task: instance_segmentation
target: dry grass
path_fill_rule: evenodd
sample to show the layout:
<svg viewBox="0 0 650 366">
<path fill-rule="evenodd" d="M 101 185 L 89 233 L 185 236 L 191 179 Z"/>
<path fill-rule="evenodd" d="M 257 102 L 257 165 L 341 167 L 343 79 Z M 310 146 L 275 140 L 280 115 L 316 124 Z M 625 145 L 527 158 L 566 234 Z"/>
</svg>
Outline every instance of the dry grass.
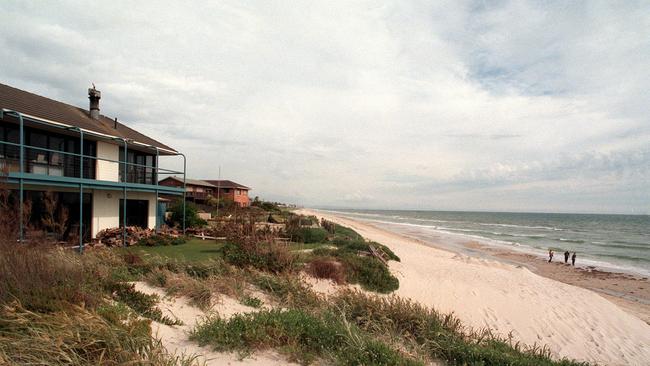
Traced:
<svg viewBox="0 0 650 366">
<path fill-rule="evenodd" d="M 9 305 L 3 305 L 0 309 L 0 364 L 63 365 L 121 365 L 125 364 L 176 365 L 188 365 L 192 363 L 191 359 L 170 357 L 160 344 L 150 336 L 149 320 L 140 320 L 113 309 L 112 322 L 94 312 L 81 307 L 76 307 L 67 312 L 58 312 L 45 314 L 29 311 L 17 303 Z"/>
<path fill-rule="evenodd" d="M 168 294 L 174 296 L 184 296 L 190 298 L 190 303 L 198 307 L 203 310 L 209 309 L 212 305 L 212 290 L 209 285 L 209 281 L 197 279 L 183 273 L 173 273 L 169 272 L 165 275 L 167 276 L 164 286 L 166 289 Z"/>
<path fill-rule="evenodd" d="M 95 307 L 101 300 L 98 295 L 101 287 L 97 279 L 92 277 L 76 255 L 69 253 L 64 253 L 62 249 L 45 245 L 38 248 L 15 244 L 0 244 L 0 303 L 6 303 L 18 301 L 28 309 L 34 311 L 49 312 L 61 310 L 71 304 Z"/>
<path fill-rule="evenodd" d="M 343 266 L 341 263 L 331 259 L 325 258 L 315 258 L 308 263 L 307 270 L 308 274 L 316 278 L 325 279 L 329 279 L 333 281 L 338 284 L 344 284 L 346 281 L 345 271 Z"/>
</svg>

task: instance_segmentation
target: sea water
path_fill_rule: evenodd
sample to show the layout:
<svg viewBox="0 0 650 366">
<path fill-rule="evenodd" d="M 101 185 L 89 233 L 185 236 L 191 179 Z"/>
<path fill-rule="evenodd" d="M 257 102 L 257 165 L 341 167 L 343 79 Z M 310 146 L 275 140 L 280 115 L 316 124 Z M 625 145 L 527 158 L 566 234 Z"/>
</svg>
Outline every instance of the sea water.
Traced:
<svg viewBox="0 0 650 366">
<path fill-rule="evenodd" d="M 446 246 L 452 250 L 473 251 L 465 245 L 472 240 L 482 244 L 500 247 L 547 257 L 548 250 L 552 248 L 555 252 L 554 261 L 564 261 L 564 251 L 577 252 L 577 264 L 583 267 L 592 266 L 599 269 L 639 274 L 643 276 L 650 276 L 650 215 L 611 215 L 589 214 L 468 212 L 380 210 L 344 210 L 324 210 L 341 215 L 370 222 L 382 228 Z"/>
</svg>

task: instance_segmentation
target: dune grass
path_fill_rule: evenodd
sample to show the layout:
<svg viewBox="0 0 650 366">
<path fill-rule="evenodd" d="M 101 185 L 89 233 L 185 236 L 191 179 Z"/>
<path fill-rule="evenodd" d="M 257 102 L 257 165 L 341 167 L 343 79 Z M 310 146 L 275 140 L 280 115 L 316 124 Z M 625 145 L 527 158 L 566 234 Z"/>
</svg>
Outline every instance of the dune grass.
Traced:
<svg viewBox="0 0 650 366">
<path fill-rule="evenodd" d="M 307 364 L 317 359 L 332 359 L 336 364 L 347 365 L 421 365 L 422 363 L 405 356 L 388 345 L 371 337 L 354 326 L 347 324 L 332 314 L 315 316 L 301 310 L 290 309 L 288 310 L 264 310 L 254 313 L 238 314 L 227 320 L 219 317 L 209 318 L 198 325 L 189 337 L 202 345 L 212 345 L 216 351 L 238 351 L 244 355 L 258 349 L 274 348 L 289 356 L 289 360 Z"/>
</svg>

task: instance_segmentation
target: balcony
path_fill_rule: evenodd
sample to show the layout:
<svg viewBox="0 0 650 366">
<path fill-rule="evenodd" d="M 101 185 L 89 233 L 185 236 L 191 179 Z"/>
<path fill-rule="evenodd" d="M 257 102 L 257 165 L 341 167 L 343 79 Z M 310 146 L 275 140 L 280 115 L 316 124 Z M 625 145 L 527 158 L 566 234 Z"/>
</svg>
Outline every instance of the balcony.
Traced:
<svg viewBox="0 0 650 366">
<path fill-rule="evenodd" d="M 207 200 L 209 196 L 210 198 L 210 193 L 206 192 L 187 191 L 186 193 L 186 197 L 190 199 L 197 200 Z"/>
<path fill-rule="evenodd" d="M 23 160 L 24 168 L 23 172 L 31 174 L 64 177 L 80 177 L 81 161 L 83 158 L 83 178 L 90 179 L 95 179 L 96 173 L 96 163 L 94 157 L 88 157 L 66 152 L 34 147 L 25 147 Z M 21 172 L 20 148 L 4 141 L 0 141 L 0 171 L 8 173 L 17 173 Z"/>
<path fill-rule="evenodd" d="M 14 182 L 21 178 L 25 183 L 36 184 L 41 184 L 49 182 L 61 186 L 82 184 L 96 188 L 105 187 L 129 187 L 141 190 L 158 191 L 173 194 L 181 194 L 184 189 L 157 185 L 157 176 L 183 174 L 184 172 L 160 168 L 153 165 L 145 165 L 84 155 L 75 153 L 25 145 L 20 149 L 20 144 L 0 140 L 0 174 L 8 175 L 9 181 Z M 100 168 L 104 177 L 113 175 L 113 179 L 97 179 Z M 21 170 L 21 150 L 23 155 Z M 103 161 L 107 164 L 98 164 Z"/>
</svg>

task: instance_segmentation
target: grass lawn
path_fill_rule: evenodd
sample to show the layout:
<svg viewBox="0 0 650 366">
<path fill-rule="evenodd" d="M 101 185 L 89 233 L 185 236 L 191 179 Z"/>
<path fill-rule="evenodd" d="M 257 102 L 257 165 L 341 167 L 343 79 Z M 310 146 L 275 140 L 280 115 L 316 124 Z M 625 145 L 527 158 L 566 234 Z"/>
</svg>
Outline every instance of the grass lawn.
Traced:
<svg viewBox="0 0 650 366">
<path fill-rule="evenodd" d="M 203 240 L 196 238 L 192 238 L 184 244 L 179 245 L 159 246 L 154 247 L 142 246 L 135 246 L 123 249 L 123 250 L 141 253 L 145 255 L 148 254 L 152 254 L 175 259 L 195 262 L 222 256 L 220 250 L 224 243 L 216 243 L 212 240 Z"/>
</svg>

